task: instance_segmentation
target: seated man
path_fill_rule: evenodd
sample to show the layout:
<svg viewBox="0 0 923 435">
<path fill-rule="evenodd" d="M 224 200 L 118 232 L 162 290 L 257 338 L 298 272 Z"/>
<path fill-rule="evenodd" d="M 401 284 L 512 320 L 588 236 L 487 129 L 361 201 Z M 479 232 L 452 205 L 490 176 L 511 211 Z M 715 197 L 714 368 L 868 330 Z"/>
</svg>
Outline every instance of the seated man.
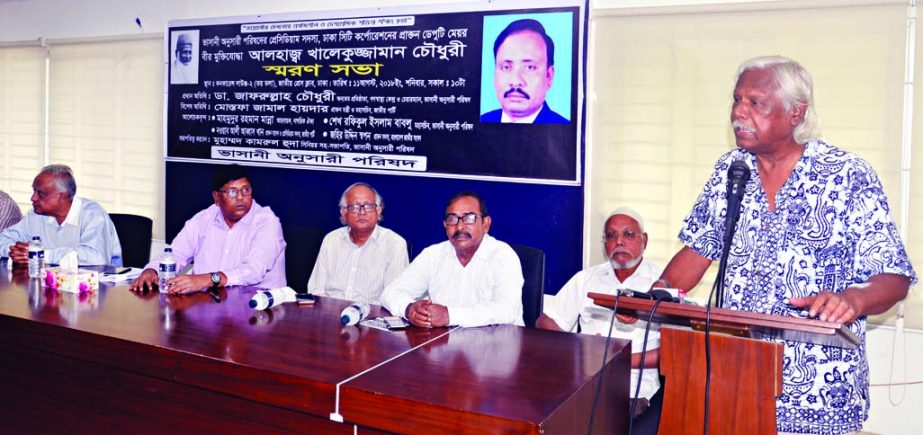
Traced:
<svg viewBox="0 0 923 435">
<path fill-rule="evenodd" d="M 0 191 L 0 231 L 1 231 L 17 223 L 22 219 L 22 215 L 18 205 L 16 203 L 6 192 Z"/>
<path fill-rule="evenodd" d="M 409 264 L 406 241 L 393 231 L 379 225 L 383 211 L 383 199 L 377 191 L 368 184 L 359 182 L 349 186 L 341 196 L 339 203 L 341 222 L 347 225 L 331 232 L 324 238 L 307 288 L 309 293 L 377 304 L 384 287 L 395 279 Z"/>
<path fill-rule="evenodd" d="M 120 242 L 114 226 L 107 212 L 96 202 L 76 196 L 76 183 L 71 169 L 67 165 L 53 164 L 43 168 L 33 181 L 32 209 L 16 224 L 0 232 L 0 255 L 9 256 L 16 265 L 28 264 L 28 246 L 33 236 L 39 236 L 43 243 L 45 264 L 58 263 L 69 250 L 76 251 L 79 265 L 122 265 Z"/>
<path fill-rule="evenodd" d="M 170 293 L 185 293 L 198 291 L 211 287 L 234 286 L 238 285 L 271 288 L 286 286 L 285 267 L 285 243 L 280 222 L 270 208 L 261 206 L 253 200 L 251 187 L 246 168 L 236 165 L 226 165 L 216 170 L 213 179 L 213 205 L 198 213 L 189 220 L 173 241 L 172 248 L 178 272 L 192 261 L 194 265 L 192 274 L 177 276 L 167 283 Z M 154 259 L 131 285 L 131 290 L 138 291 L 153 287 L 158 281 L 158 259 Z"/>
<path fill-rule="evenodd" d="M 523 325 L 521 295 L 524 281 L 518 256 L 508 244 L 497 240 L 488 234 L 491 223 L 484 200 L 475 192 L 465 191 L 453 196 L 448 202 L 443 223 L 449 240 L 426 248 L 395 281 L 386 287 L 381 297 L 382 305 L 395 315 L 402 315 L 414 325 L 430 328 L 450 325 L 477 326 L 496 324 L 510 324 Z"/>
<path fill-rule="evenodd" d="M 588 292 L 615 294 L 616 290 L 624 288 L 647 291 L 660 275 L 662 269 L 643 257 L 648 238 L 643 228 L 643 218 L 635 211 L 624 206 L 611 212 L 604 225 L 603 244 L 608 261 L 579 272 L 555 295 L 547 298 L 543 313 L 535 323 L 538 328 L 577 332 L 578 323 L 581 334 L 608 335 L 612 311 L 594 304 L 592 299 L 587 296 Z M 655 324 L 649 333 L 645 360 L 638 403 L 635 407 L 636 418 L 645 410 L 660 386 L 658 371 L 659 353 L 659 332 Z M 638 376 L 646 322 L 638 321 L 634 323 L 615 322 L 612 333 L 613 337 L 632 340 L 631 377 L 630 394 L 634 397 Z M 634 322 L 634 318 L 618 316 L 620 320 Z M 652 426 L 652 433 L 656 433 L 657 427 L 656 422 Z M 639 428 L 636 421 L 634 430 L 637 434 Z"/>
</svg>

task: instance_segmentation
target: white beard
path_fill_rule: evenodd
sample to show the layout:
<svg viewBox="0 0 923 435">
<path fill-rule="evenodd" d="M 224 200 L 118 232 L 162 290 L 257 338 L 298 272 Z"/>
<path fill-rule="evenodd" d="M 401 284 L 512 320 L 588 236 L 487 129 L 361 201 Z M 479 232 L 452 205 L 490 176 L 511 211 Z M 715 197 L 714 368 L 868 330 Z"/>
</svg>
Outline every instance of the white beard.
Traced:
<svg viewBox="0 0 923 435">
<path fill-rule="evenodd" d="M 624 263 L 620 263 L 610 258 L 609 261 L 610 265 L 612 266 L 614 270 L 630 269 L 638 265 L 642 260 L 643 256 L 639 256 L 635 258 Z"/>
</svg>

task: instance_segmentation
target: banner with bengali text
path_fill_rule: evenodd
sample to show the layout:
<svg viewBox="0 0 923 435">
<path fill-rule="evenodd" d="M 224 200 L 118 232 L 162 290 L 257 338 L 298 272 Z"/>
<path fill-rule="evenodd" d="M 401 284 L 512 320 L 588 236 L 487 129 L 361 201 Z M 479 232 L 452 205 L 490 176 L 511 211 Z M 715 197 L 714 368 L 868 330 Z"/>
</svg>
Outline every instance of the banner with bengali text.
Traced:
<svg viewBox="0 0 923 435">
<path fill-rule="evenodd" d="M 167 160 L 224 160 L 317 170 L 351 170 L 480 179 L 513 180 L 536 183 L 578 185 L 581 181 L 583 38 L 583 1 L 529 2 L 529 9 L 502 9 L 495 3 L 463 5 L 464 10 L 447 10 L 447 6 L 423 6 L 343 12 L 171 21 L 165 37 L 167 55 L 165 148 Z M 545 35 L 539 35 L 533 23 L 538 22 Z M 527 123 L 506 122 L 513 117 Z"/>
</svg>

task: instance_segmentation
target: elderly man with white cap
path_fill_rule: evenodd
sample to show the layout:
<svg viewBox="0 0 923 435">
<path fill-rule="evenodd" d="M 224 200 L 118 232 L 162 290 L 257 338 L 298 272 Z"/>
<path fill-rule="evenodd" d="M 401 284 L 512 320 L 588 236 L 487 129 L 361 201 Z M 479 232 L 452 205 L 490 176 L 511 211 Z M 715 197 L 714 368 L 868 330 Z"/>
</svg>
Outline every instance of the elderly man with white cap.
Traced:
<svg viewBox="0 0 923 435">
<path fill-rule="evenodd" d="M 587 296 L 588 292 L 615 294 L 617 289 L 648 290 L 660 275 L 663 269 L 642 256 L 648 241 L 643 219 L 639 213 L 627 207 L 619 207 L 608 215 L 603 230 L 602 242 L 607 262 L 582 270 L 572 277 L 556 295 L 546 298 L 543 313 L 537 321 L 537 327 L 552 330 L 567 331 L 595 335 L 608 335 L 612 311 L 598 306 Z M 659 360 L 659 333 L 656 325 L 652 325 L 647 342 L 641 386 L 635 411 L 633 433 L 649 433 L 641 428 L 651 427 L 655 434 L 660 410 L 645 412 L 660 387 L 660 382 L 657 368 Z M 632 371 L 630 392 L 634 397 L 641 361 L 641 354 L 646 326 L 646 322 L 618 316 L 620 319 L 634 323 L 615 322 L 612 337 L 632 340 Z"/>
<path fill-rule="evenodd" d="M 195 52 L 195 43 L 193 35 L 186 33 L 181 33 L 176 39 L 174 59 L 171 64 L 170 75 L 170 84 L 198 84 L 198 64 L 194 56 Z"/>
</svg>

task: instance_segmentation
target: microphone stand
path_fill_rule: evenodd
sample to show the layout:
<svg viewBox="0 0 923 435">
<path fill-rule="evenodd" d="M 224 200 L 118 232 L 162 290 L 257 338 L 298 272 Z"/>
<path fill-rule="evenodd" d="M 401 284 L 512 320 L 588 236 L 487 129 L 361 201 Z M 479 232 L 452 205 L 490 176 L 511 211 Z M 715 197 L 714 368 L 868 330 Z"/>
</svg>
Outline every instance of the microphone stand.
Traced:
<svg viewBox="0 0 923 435">
<path fill-rule="evenodd" d="M 726 229 L 723 243 L 723 247 L 720 259 L 719 266 L 716 278 L 716 299 L 715 303 L 716 307 L 723 308 L 725 282 L 725 278 L 727 266 L 727 262 L 736 224 L 736 219 L 734 223 L 729 223 L 728 228 Z"/>
<path fill-rule="evenodd" d="M 727 262 L 734 234 L 739 217 L 746 184 L 750 177 L 750 171 L 746 164 L 741 160 L 737 160 L 732 163 L 728 171 L 728 185 L 726 219 L 726 224 L 718 272 L 716 279 L 716 307 L 722 308 L 724 304 L 724 298 L 725 278 L 727 266 Z"/>
</svg>

